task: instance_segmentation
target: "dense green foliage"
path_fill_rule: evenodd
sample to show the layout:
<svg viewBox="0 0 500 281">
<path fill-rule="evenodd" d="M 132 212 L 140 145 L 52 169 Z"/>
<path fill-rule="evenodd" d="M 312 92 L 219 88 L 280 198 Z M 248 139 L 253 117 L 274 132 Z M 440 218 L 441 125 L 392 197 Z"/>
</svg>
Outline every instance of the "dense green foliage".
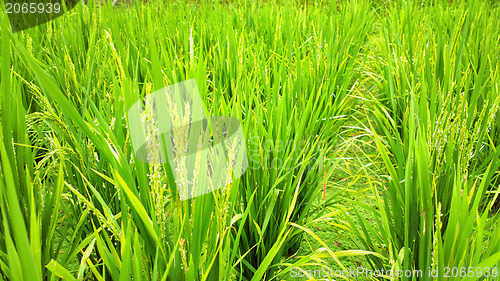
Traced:
<svg viewBox="0 0 500 281">
<path fill-rule="evenodd" d="M 79 6 L 54 21 L 19 33 L 10 32 L 7 16 L 1 12 L 0 100 L 0 280 L 224 280 L 286 280 L 292 269 L 325 265 L 325 259 L 332 258 L 341 269 L 343 256 L 365 256 L 374 269 L 424 270 L 448 267 L 483 268 L 500 267 L 499 193 L 500 189 L 500 25 L 500 8 L 488 3 L 438 3 L 339 1 L 188 2 L 139 1 L 135 4 L 115 9 L 109 4 Z M 247 141 L 249 167 L 245 174 L 227 187 L 190 200 L 179 201 L 171 170 L 166 165 L 142 163 L 135 159 L 126 114 L 131 105 L 160 88 L 195 77 L 207 114 L 231 116 L 240 119 Z M 374 206 L 337 194 L 323 201 L 323 186 L 334 172 L 346 146 L 353 144 L 363 147 L 374 146 L 377 152 L 362 169 L 370 186 Z M 314 232 L 314 224 L 331 221 L 340 215 L 333 206 L 340 201 L 349 201 L 354 208 L 348 210 L 360 218 L 360 210 L 373 213 L 374 223 L 348 217 L 331 225 L 351 231 L 363 243 L 362 248 L 334 253 Z M 296 253 L 305 235 L 323 246 L 303 256 Z M 347 124 L 353 125 L 365 138 L 341 138 Z M 394 280 L 446 280 L 425 275 L 421 278 L 403 278 Z"/>
</svg>

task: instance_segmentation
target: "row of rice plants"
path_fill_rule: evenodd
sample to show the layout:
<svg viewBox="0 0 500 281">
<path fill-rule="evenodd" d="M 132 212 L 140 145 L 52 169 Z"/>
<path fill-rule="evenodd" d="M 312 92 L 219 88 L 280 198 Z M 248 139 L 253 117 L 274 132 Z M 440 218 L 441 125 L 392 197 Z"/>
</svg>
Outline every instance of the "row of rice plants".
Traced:
<svg viewBox="0 0 500 281">
<path fill-rule="evenodd" d="M 493 206 L 498 196 L 500 172 L 500 144 L 498 138 L 498 121 L 500 103 L 498 62 L 500 31 L 496 22 L 500 11 L 490 4 L 471 1 L 451 5 L 442 3 L 424 6 L 401 1 L 387 10 L 382 21 L 381 32 L 373 38 L 376 48 L 374 60 L 368 73 L 375 85 L 376 91 L 367 107 L 373 111 L 364 127 L 373 135 L 386 172 L 377 179 L 367 177 L 372 187 L 376 208 L 359 202 L 359 206 L 374 213 L 376 220 L 375 226 L 362 221 L 361 229 L 348 218 L 352 231 L 361 238 L 366 249 L 385 255 L 386 260 L 371 256 L 374 267 L 405 271 L 423 270 L 422 277 L 404 277 L 400 280 L 475 280 L 489 276 L 486 280 L 497 280 L 487 270 L 500 266 L 500 234 L 496 225 L 500 212 Z M 445 268 L 466 268 L 465 273 L 445 278 Z"/>
<path fill-rule="evenodd" d="M 336 7 L 283 5 L 276 7 L 271 4 L 196 4 L 151 2 L 117 10 L 110 6 L 77 8 L 55 21 L 20 33 L 10 34 L 6 17 L 2 15 L 2 171 L 1 200 L 3 229 L 0 246 L 2 277 L 11 280 L 51 280 L 59 277 L 65 280 L 219 280 L 236 279 L 251 280 L 270 279 L 285 275 L 290 267 L 309 263 L 317 252 L 291 262 L 284 259 L 297 250 L 304 231 L 312 235 L 306 224 L 331 215 L 322 213 L 317 205 L 322 183 L 332 171 L 331 154 L 336 152 L 333 146 L 343 121 L 353 103 L 349 93 L 356 85 L 361 57 L 371 20 L 369 5 L 354 2 L 336 11 Z M 179 201 L 173 176 L 166 165 L 141 163 L 134 158 L 126 114 L 131 105 L 157 89 L 192 77 L 196 78 L 207 111 L 212 115 L 230 115 L 240 119 L 248 140 L 250 167 L 246 174 L 227 188 L 188 201 Z M 336 256 L 326 247 L 317 251 Z"/>
</svg>

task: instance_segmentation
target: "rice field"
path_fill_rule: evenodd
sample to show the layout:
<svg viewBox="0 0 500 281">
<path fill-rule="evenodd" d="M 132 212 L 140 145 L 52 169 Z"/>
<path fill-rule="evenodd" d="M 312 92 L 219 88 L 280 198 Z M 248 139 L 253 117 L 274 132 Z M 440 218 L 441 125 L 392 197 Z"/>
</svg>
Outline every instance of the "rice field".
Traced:
<svg viewBox="0 0 500 281">
<path fill-rule="evenodd" d="M 61 6 L 65 13 L 49 22 L 21 30 L 12 30 L 12 14 L 2 2 L 0 61 L 0 280 L 148 280 L 252 280 L 500 280 L 500 64 L 500 5 L 492 1 L 324 1 L 286 0 L 256 1 L 146 1 L 89 1 Z M 189 103 L 179 103 L 181 115 L 171 116 L 171 135 L 148 128 L 137 134 L 138 123 L 158 122 L 146 109 L 159 109 L 158 117 L 176 104 L 151 99 L 160 90 L 173 85 L 196 85 Z M 197 117 L 207 145 L 216 147 L 221 128 L 236 132 L 225 147 L 202 155 L 195 152 L 192 162 L 177 162 L 185 147 L 197 147 L 195 126 L 188 121 Z M 184 193 L 186 186 L 212 186 L 205 192 Z M 152 154 L 140 154 L 136 144 L 147 141 Z M 226 164 L 227 176 L 216 177 L 218 164 Z M 209 162 L 224 153 L 228 163 Z M 131 112 L 145 110 L 137 121 Z M 221 125 L 215 120 L 233 120 Z"/>
</svg>

